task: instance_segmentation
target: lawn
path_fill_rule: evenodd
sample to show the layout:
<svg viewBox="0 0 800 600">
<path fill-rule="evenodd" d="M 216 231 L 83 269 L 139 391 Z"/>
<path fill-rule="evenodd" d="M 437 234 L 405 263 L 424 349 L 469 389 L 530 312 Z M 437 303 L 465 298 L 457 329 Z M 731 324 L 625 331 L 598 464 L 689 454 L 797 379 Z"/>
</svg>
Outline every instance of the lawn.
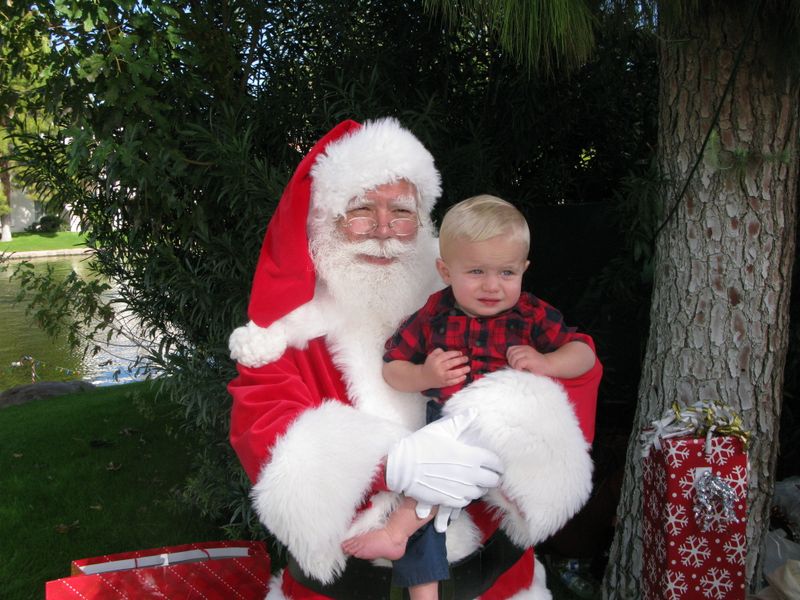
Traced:
<svg viewBox="0 0 800 600">
<path fill-rule="evenodd" d="M 0 252 L 20 252 L 73 249 L 85 245 L 85 235 L 77 232 L 58 232 L 50 234 L 30 233 L 21 232 L 12 234 L 12 241 L 8 242 L 0 242 Z"/>
<path fill-rule="evenodd" d="M 191 467 L 187 443 L 166 431 L 171 421 L 162 414 L 147 418 L 135 406 L 135 395 L 152 393 L 148 383 L 99 388 L 91 392 L 35 401 L 25 405 L 0 408 L 0 589 L 3 600 L 29 600 L 44 597 L 44 581 L 68 576 L 71 559 L 182 543 L 226 539 L 220 528 L 175 505 L 170 489 L 187 475 Z"/>
</svg>

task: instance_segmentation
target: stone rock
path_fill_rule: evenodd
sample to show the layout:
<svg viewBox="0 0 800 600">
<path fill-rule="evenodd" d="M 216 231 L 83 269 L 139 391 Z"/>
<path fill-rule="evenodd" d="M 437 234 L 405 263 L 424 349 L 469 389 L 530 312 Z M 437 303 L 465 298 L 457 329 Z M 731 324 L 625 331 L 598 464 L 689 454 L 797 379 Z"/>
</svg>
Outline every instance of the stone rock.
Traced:
<svg viewBox="0 0 800 600">
<path fill-rule="evenodd" d="M 43 381 L 31 384 L 17 386 L 6 390 L 0 393 L 0 408 L 16 405 L 23 404 L 30 401 L 73 393 L 89 391 L 95 388 L 93 384 L 83 381 L 54 382 L 50 381 Z"/>
</svg>

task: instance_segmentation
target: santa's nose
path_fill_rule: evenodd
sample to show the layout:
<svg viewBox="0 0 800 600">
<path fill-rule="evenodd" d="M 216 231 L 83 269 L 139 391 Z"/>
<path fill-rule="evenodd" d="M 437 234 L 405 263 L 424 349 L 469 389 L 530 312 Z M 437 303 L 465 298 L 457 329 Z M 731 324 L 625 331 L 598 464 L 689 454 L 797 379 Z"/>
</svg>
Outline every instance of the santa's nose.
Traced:
<svg viewBox="0 0 800 600">
<path fill-rule="evenodd" d="M 386 239 L 391 237 L 394 235 L 394 231 L 390 226 L 390 217 L 382 217 L 380 216 L 376 218 L 376 228 L 372 233 L 374 238 L 381 239 Z"/>
</svg>

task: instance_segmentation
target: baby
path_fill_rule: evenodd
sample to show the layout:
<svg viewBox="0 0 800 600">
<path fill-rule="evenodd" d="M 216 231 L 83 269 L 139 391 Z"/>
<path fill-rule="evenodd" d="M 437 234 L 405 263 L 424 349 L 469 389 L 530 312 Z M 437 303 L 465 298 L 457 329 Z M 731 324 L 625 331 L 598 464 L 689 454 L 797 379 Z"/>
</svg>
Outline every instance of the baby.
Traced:
<svg viewBox="0 0 800 600">
<path fill-rule="evenodd" d="M 529 265 L 530 232 L 524 216 L 511 204 L 495 196 L 481 195 L 459 202 L 447 212 L 441 225 L 439 241 L 441 258 L 437 259 L 437 270 L 447 287 L 431 296 L 420 310 L 410 316 L 386 344 L 383 377 L 390 386 L 403 392 L 421 392 L 429 398 L 427 413 L 428 423 L 440 417 L 442 406 L 454 393 L 485 374 L 507 367 L 554 378 L 569 379 L 582 375 L 592 368 L 596 357 L 585 337 L 565 325 L 561 315 L 556 309 L 532 295 L 521 291 L 523 275 Z M 384 527 L 347 539 L 342 546 L 344 552 L 362 559 L 386 558 L 394 561 L 393 585 L 408 587 L 411 600 L 437 599 L 439 581 L 449 577 L 444 534 L 429 525 L 436 511 L 418 518 L 415 500 L 406 497 L 388 519 Z"/>
</svg>

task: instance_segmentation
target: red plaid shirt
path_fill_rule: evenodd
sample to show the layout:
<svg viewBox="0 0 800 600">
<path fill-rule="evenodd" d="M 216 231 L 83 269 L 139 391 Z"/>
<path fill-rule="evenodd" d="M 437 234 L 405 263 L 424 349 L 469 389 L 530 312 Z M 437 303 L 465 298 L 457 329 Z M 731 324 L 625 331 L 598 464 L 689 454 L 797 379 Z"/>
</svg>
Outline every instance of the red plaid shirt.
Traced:
<svg viewBox="0 0 800 600">
<path fill-rule="evenodd" d="M 576 332 L 576 328 L 565 326 L 561 313 L 552 306 L 530 294 L 524 292 L 515 306 L 494 317 L 477 318 L 468 316 L 456 306 L 451 287 L 447 288 L 431 295 L 424 306 L 409 317 L 386 343 L 384 361 L 403 360 L 422 365 L 432 349 L 458 350 L 469 357 L 470 370 L 465 381 L 458 385 L 425 390 L 423 394 L 442 402 L 471 382 L 486 374 L 507 366 L 506 351 L 512 345 L 528 345 L 542 353 L 549 353 L 572 341 L 588 342 L 589 337 Z"/>
</svg>

